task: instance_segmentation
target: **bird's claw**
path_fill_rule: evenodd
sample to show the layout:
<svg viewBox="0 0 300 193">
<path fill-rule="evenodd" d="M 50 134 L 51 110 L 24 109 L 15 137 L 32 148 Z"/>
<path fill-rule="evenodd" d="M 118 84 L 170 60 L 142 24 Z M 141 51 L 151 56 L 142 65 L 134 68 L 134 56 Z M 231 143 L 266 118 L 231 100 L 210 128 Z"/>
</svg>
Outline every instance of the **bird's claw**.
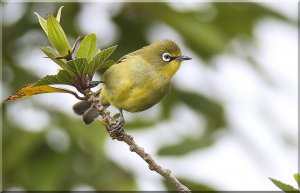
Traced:
<svg viewBox="0 0 300 193">
<path fill-rule="evenodd" d="M 116 124 L 111 126 L 111 131 L 109 132 L 114 133 L 115 132 L 119 133 L 123 130 L 123 126 L 125 122 L 124 118 L 120 118 L 120 120 L 119 118 Z"/>
</svg>

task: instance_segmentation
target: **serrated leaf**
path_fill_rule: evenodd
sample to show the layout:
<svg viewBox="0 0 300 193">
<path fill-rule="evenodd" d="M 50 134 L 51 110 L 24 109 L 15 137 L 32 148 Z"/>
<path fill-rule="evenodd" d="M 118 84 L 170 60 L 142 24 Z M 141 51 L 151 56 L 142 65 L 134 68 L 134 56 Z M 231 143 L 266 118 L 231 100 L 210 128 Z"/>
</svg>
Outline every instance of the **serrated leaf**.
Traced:
<svg viewBox="0 0 300 193">
<path fill-rule="evenodd" d="M 61 14 L 62 8 L 65 6 L 61 6 L 58 11 L 56 18 L 57 21 L 60 22 Z"/>
<path fill-rule="evenodd" d="M 29 84 L 19 89 L 7 98 L 5 101 L 13 101 L 18 99 L 22 99 L 30 96 L 40 94 L 58 92 L 74 94 L 74 92 L 66 89 L 56 88 L 45 85 L 43 86 L 37 86 L 33 87 L 33 84 Z"/>
<path fill-rule="evenodd" d="M 40 16 L 37 12 L 34 12 L 35 15 L 37 15 L 39 22 L 42 28 L 48 37 L 47 24 L 47 20 L 46 20 Z"/>
<path fill-rule="evenodd" d="M 60 70 L 57 75 L 57 78 L 62 84 L 73 85 L 73 80 L 74 80 L 71 74 L 66 70 Z"/>
<path fill-rule="evenodd" d="M 89 61 L 93 58 L 94 54 L 96 51 L 97 39 L 95 34 L 89 34 L 81 42 L 76 55 L 76 58 L 85 58 Z"/>
<path fill-rule="evenodd" d="M 48 57 L 62 68 L 65 68 L 65 64 L 62 60 L 56 59 L 55 58 L 59 56 L 58 52 L 53 48 L 49 46 L 44 46 L 46 47 L 42 47 L 40 48 L 47 56 Z"/>
<path fill-rule="evenodd" d="M 41 79 L 33 85 L 33 87 L 46 85 L 57 84 L 71 85 L 72 87 L 74 84 L 72 74 L 65 70 L 60 70 L 57 75 L 49 75 Z"/>
<path fill-rule="evenodd" d="M 299 188 L 300 186 L 300 174 L 298 173 L 297 173 L 293 175 L 296 182 L 297 182 Z"/>
<path fill-rule="evenodd" d="M 114 46 L 113 46 L 103 50 L 96 55 L 95 56 L 89 64 L 88 70 L 87 71 L 89 75 L 89 77 L 92 77 L 102 64 L 114 51 L 117 47 L 117 45 L 116 45 Z"/>
<path fill-rule="evenodd" d="M 295 192 L 299 192 L 299 191 L 290 185 L 284 183 L 278 180 L 271 178 L 269 178 L 277 187 L 286 192 L 290 192 L 291 191 Z"/>
<path fill-rule="evenodd" d="M 105 62 L 100 65 L 96 71 L 98 71 L 101 75 L 110 67 L 115 64 L 115 61 L 111 60 L 109 60 Z"/>
<path fill-rule="evenodd" d="M 62 28 L 56 18 L 49 14 L 47 22 L 48 37 L 53 46 L 54 46 L 60 55 L 61 56 L 65 56 L 69 53 L 67 52 L 72 50 L 72 49 Z"/>
<path fill-rule="evenodd" d="M 69 61 L 65 64 L 67 65 L 65 66 L 67 71 L 76 76 L 79 77 L 85 76 L 86 73 L 86 69 L 88 65 L 87 59 L 85 58 L 76 58 L 76 59 Z"/>
</svg>

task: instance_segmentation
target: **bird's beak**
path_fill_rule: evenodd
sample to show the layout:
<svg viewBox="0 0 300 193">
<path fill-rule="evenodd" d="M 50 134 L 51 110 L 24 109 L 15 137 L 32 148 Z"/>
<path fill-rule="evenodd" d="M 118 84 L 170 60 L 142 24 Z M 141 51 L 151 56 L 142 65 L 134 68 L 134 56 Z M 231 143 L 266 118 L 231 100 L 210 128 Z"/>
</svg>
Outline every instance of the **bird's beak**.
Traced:
<svg viewBox="0 0 300 193">
<path fill-rule="evenodd" d="M 191 60 L 192 58 L 191 57 L 182 55 L 183 56 L 180 56 L 176 59 L 180 61 L 187 60 Z"/>
</svg>

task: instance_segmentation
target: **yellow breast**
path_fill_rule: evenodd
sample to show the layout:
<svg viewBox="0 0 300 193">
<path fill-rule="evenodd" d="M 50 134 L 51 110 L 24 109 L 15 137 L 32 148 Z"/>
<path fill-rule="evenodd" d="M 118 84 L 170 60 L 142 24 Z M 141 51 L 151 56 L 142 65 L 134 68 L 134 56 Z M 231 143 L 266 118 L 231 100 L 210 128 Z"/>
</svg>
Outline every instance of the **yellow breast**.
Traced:
<svg viewBox="0 0 300 193">
<path fill-rule="evenodd" d="M 166 94 L 170 87 L 171 78 L 174 73 L 179 69 L 179 65 L 173 65 L 172 68 L 162 68 L 158 70 L 151 65 L 149 65 L 140 57 L 136 57 L 134 58 L 130 58 L 125 61 L 115 65 L 111 67 L 107 70 L 103 76 L 104 85 L 101 92 L 100 97 L 104 103 L 108 103 L 120 109 L 126 110 L 130 112 L 142 111 L 147 109 L 159 102 Z"/>
</svg>

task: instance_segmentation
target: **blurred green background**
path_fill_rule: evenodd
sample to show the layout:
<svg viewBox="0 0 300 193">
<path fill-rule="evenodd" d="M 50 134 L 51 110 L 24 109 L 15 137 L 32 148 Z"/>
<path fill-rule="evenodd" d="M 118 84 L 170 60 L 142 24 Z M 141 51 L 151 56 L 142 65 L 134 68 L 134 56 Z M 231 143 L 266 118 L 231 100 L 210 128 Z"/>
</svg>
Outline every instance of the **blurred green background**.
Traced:
<svg viewBox="0 0 300 193">
<path fill-rule="evenodd" d="M 110 139 L 103 126 L 98 123 L 86 126 L 78 116 L 73 113 L 71 107 L 77 101 L 73 96 L 64 94 L 45 94 L 18 101 L 3 103 L 4 99 L 19 87 L 35 81 L 48 74 L 55 74 L 59 66 L 44 57 L 38 47 L 50 45 L 34 14 L 35 11 L 44 17 L 48 11 L 56 14 L 59 7 L 63 5 L 61 24 L 72 44 L 79 35 L 96 32 L 99 47 L 104 48 L 115 44 L 119 45 L 112 58 L 116 60 L 126 54 L 159 39 L 168 38 L 175 40 L 180 46 L 183 53 L 193 57 L 193 61 L 185 62 L 175 77 L 171 92 L 159 104 L 143 113 L 135 114 L 125 113 L 127 132 L 133 135 L 139 144 L 149 151 L 160 164 L 169 169 L 192 190 L 277 190 L 267 177 L 273 177 L 292 184 L 292 175 L 297 169 L 297 46 L 297 2 L 267 3 L 204 3 L 188 2 L 142 3 L 1 3 L 2 31 L 2 77 L 1 81 L 2 135 L 2 185 L 5 190 L 175 190 L 157 174 L 151 172 L 139 157 L 129 151 L 127 145 Z"/>
</svg>

